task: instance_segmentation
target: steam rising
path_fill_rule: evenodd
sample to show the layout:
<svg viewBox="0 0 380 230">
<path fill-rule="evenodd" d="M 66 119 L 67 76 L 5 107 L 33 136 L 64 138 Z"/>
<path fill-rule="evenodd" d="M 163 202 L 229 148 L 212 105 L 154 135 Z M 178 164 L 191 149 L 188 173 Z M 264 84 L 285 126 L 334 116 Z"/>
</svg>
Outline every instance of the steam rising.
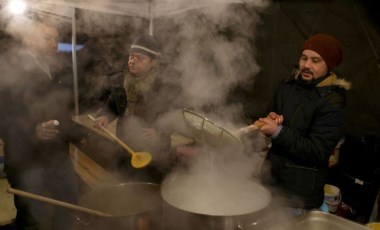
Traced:
<svg viewBox="0 0 380 230">
<path fill-rule="evenodd" d="M 166 129 L 170 126 L 176 126 L 175 121 L 181 120 L 180 113 L 173 117 L 173 110 L 180 108 L 191 108 L 196 111 L 201 111 L 231 129 L 236 129 L 242 125 L 243 110 L 241 104 L 228 104 L 227 100 L 230 92 L 235 86 L 247 87 L 253 83 L 255 75 L 260 69 L 255 60 L 255 49 L 253 45 L 256 33 L 256 27 L 260 21 L 259 13 L 268 6 L 268 1 L 259 0 L 236 4 L 221 4 L 226 0 L 215 0 L 209 5 L 203 1 L 173 0 L 167 1 L 167 7 L 180 6 L 184 9 L 194 9 L 182 12 L 179 8 L 173 10 L 178 13 L 154 19 L 154 35 L 162 46 L 163 57 L 161 61 L 160 78 L 167 83 L 175 84 L 182 89 L 182 95 L 177 95 L 177 100 L 170 113 L 159 118 L 159 125 Z M 186 169 L 173 172 L 164 185 L 170 185 L 170 181 L 181 178 L 179 188 L 182 197 L 177 197 L 187 203 L 183 206 L 198 205 L 190 211 L 219 215 L 238 215 L 255 211 L 267 206 L 270 200 L 270 194 L 257 183 L 253 178 L 261 164 L 266 146 L 265 137 L 257 136 L 246 144 L 247 148 L 245 153 L 231 151 L 225 152 L 205 148 L 199 156 L 188 161 Z M 109 70 L 102 67 L 106 66 L 114 70 L 119 70 L 126 62 L 128 47 L 133 38 L 143 32 L 147 33 L 148 22 L 146 20 L 114 15 L 101 16 L 99 21 L 99 14 L 91 11 L 83 11 L 80 15 L 80 31 L 91 35 L 98 34 L 117 34 L 107 38 L 106 50 L 99 49 L 95 56 L 99 61 L 90 68 L 83 68 L 82 78 L 88 78 L 83 82 L 90 82 L 91 89 L 84 90 L 83 100 L 88 100 L 103 83 Z M 130 144 L 138 151 L 143 151 L 145 143 L 142 138 Z M 136 121 L 137 127 L 129 127 L 131 135 L 138 131 L 144 125 Z M 94 56 L 84 56 L 94 54 L 86 51 L 82 53 L 80 62 Z M 194 198 L 198 203 L 193 200 L 183 200 L 187 196 L 193 194 L 200 195 Z M 93 3 L 92 8 L 102 8 L 98 1 Z M 165 164 L 166 157 L 159 158 Z M 173 190 L 170 194 L 175 196 L 177 191 Z M 87 85 L 80 85 L 82 89 Z M 200 8 L 201 4 L 207 6 Z"/>
<path fill-rule="evenodd" d="M 217 4 L 197 10 L 191 11 L 178 15 L 157 20 L 155 30 L 155 35 L 162 41 L 166 41 L 163 45 L 165 58 L 169 64 L 174 70 L 174 74 L 167 77 L 168 81 L 173 81 L 182 86 L 187 104 L 196 110 L 209 106 L 215 107 L 218 109 L 226 109 L 225 101 L 230 90 L 237 85 L 246 85 L 253 82 L 251 80 L 259 69 L 254 59 L 255 51 L 251 43 L 255 35 L 256 26 L 260 21 L 257 11 L 266 6 L 260 1 L 255 1 L 250 4 L 242 5 L 229 5 Z M 226 117 L 232 117 L 232 113 L 239 113 L 242 111 L 236 111 L 224 110 L 222 114 Z"/>
<path fill-rule="evenodd" d="M 261 0 L 242 2 L 220 0 L 206 1 L 170 0 L 172 1 L 154 2 L 153 10 L 154 22 L 153 32 L 162 47 L 163 56 L 161 61 L 160 78 L 169 83 L 176 84 L 182 89 L 181 95 L 174 95 L 178 98 L 172 110 L 180 108 L 191 108 L 197 111 L 205 112 L 209 117 L 217 119 L 219 123 L 234 129 L 241 126 L 243 113 L 241 104 L 226 104 L 230 91 L 237 86 L 246 87 L 253 83 L 254 76 L 260 70 L 255 60 L 255 49 L 253 45 L 257 24 L 261 22 L 259 12 L 268 6 L 268 1 Z M 85 104 L 96 96 L 104 83 L 109 72 L 121 70 L 126 63 L 128 48 L 131 41 L 139 34 L 148 32 L 148 21 L 140 16 L 147 16 L 148 8 L 147 2 L 142 1 L 138 7 L 135 3 L 119 3 L 120 7 L 109 5 L 102 1 L 95 1 L 90 4 L 83 2 L 78 3 L 80 10 L 78 14 L 78 33 L 86 34 L 90 37 L 103 35 L 106 39 L 93 51 L 86 50 L 78 52 L 78 60 L 80 68 L 79 78 L 84 80 L 80 82 L 81 103 Z M 7 15 L 6 32 L 17 39 L 23 38 L 19 35 L 25 30 L 25 23 L 16 18 L 11 18 Z M 180 117 L 173 119 L 172 113 L 159 118 L 161 124 L 168 126 L 173 125 L 173 120 L 180 120 Z M 70 23 L 62 19 L 63 28 L 70 28 Z M 9 54 L 3 53 L 2 60 L 7 60 Z M 94 61 L 91 66 L 86 63 L 91 57 Z M 73 79 L 68 70 L 67 81 Z M 132 17 L 120 15 L 123 13 L 131 13 Z M 123 6 L 131 6 L 123 12 Z M 58 5 L 65 5 L 60 1 L 56 1 Z M 7 78 L 13 78 L 9 75 L 3 75 Z M 65 1 L 69 6 L 71 1 Z M 7 66 L 6 61 L 1 64 Z M 87 8 L 93 10 L 82 10 Z M 85 108 L 83 110 L 94 108 Z"/>
</svg>

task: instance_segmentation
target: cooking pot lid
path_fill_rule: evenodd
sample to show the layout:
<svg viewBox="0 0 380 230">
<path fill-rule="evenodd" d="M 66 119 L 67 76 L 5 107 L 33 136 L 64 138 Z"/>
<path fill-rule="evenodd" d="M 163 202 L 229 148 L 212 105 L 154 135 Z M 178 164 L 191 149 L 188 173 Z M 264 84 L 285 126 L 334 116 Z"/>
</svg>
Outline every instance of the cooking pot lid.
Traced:
<svg viewBox="0 0 380 230">
<path fill-rule="evenodd" d="M 242 149 L 242 144 L 241 140 L 230 132 L 223 128 L 217 125 L 205 117 L 193 111 L 187 109 L 183 109 L 183 115 L 186 125 L 189 129 L 193 135 L 194 139 L 199 142 L 206 144 L 212 147 L 222 147 L 231 146 L 237 148 Z"/>
</svg>

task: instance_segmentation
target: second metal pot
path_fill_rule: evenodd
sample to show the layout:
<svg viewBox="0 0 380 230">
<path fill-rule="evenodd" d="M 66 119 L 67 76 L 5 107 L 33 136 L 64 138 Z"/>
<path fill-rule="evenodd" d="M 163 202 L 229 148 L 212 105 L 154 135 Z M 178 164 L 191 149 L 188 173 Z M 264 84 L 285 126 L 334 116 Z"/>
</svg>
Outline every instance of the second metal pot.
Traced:
<svg viewBox="0 0 380 230">
<path fill-rule="evenodd" d="M 80 199 L 79 204 L 84 207 L 111 214 L 113 217 L 102 217 L 85 214 L 78 214 L 77 218 L 78 220 L 75 229 L 89 229 L 94 230 L 111 229 L 115 230 L 122 229 L 151 230 L 162 229 L 162 200 L 160 194 L 160 186 L 152 183 L 134 182 L 115 185 L 109 185 L 101 186 L 91 190 Z"/>
</svg>

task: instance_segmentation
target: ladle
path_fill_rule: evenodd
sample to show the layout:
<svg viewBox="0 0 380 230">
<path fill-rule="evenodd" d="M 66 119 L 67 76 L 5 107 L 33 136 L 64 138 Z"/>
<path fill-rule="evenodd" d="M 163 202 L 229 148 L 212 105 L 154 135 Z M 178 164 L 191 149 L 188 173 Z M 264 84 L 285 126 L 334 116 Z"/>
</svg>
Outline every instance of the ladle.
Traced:
<svg viewBox="0 0 380 230">
<path fill-rule="evenodd" d="M 136 168 L 141 168 L 146 166 L 151 162 L 152 158 L 151 154 L 147 152 L 136 152 L 134 151 L 121 140 L 110 131 L 108 129 L 101 125 L 99 125 L 100 129 L 105 132 L 114 140 L 120 145 L 128 151 L 131 155 L 132 156 L 131 161 L 131 165 Z M 95 118 L 93 116 L 89 115 L 87 116 L 93 121 L 95 121 Z"/>
<path fill-rule="evenodd" d="M 21 196 L 33 199 L 51 204 L 71 209 L 79 211 L 98 216 L 105 217 L 112 217 L 113 215 L 95 210 L 76 205 L 69 203 L 61 201 L 31 193 L 23 191 L 9 187 L 8 189 L 7 187 L 7 192 L 12 194 Z"/>
</svg>

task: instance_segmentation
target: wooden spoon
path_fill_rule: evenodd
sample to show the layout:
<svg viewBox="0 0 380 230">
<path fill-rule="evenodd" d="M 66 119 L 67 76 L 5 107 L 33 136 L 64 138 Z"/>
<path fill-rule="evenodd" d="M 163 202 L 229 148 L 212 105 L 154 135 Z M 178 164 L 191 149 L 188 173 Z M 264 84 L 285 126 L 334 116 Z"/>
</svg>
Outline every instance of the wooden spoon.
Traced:
<svg viewBox="0 0 380 230">
<path fill-rule="evenodd" d="M 244 127 L 237 130 L 234 134 L 238 136 L 251 132 L 256 131 L 254 130 L 258 130 L 265 125 L 265 123 L 258 121 L 256 121 L 256 122 L 250 125 Z"/>
<path fill-rule="evenodd" d="M 79 211 L 98 216 L 105 217 L 112 217 L 113 215 L 95 210 L 91 209 L 65 202 L 46 197 L 16 189 L 12 188 L 8 187 L 6 192 L 16 195 L 25 197 L 51 204 Z"/>
<path fill-rule="evenodd" d="M 151 154 L 147 152 L 136 152 L 134 151 L 121 140 L 105 127 L 100 125 L 101 130 L 105 132 L 114 140 L 120 145 L 128 151 L 131 155 L 132 156 L 131 161 L 131 165 L 136 168 L 141 168 L 146 166 L 151 162 L 152 158 Z M 89 115 L 87 116 L 93 121 L 95 121 L 95 118 L 93 116 Z"/>
</svg>

